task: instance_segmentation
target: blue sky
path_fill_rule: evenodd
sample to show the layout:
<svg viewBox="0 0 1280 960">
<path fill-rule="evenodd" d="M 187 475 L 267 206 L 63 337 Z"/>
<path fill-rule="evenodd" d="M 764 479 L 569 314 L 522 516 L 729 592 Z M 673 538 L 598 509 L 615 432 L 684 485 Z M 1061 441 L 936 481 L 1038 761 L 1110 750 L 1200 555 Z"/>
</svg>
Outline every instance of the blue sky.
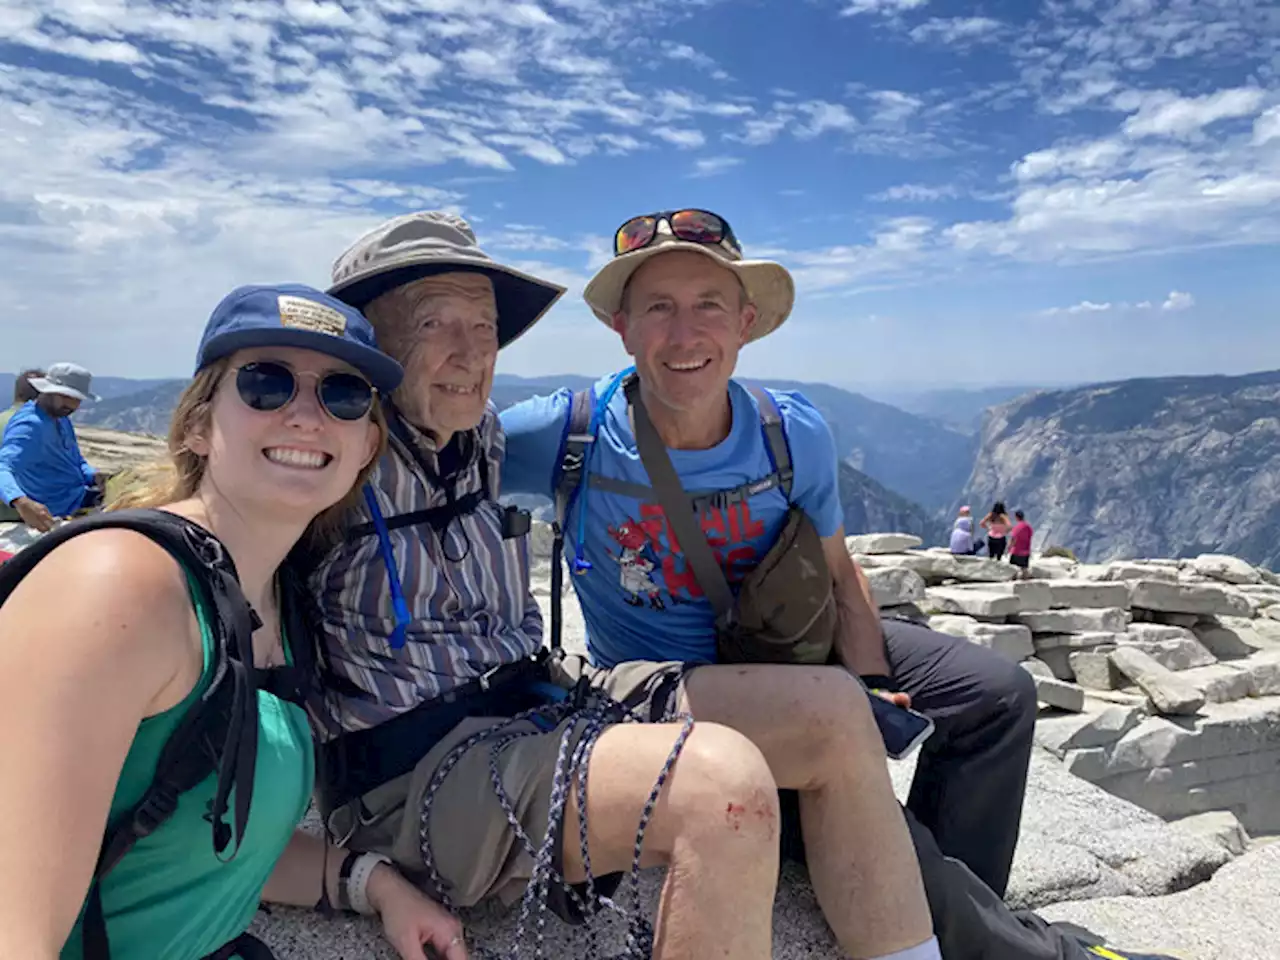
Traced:
<svg viewBox="0 0 1280 960">
<path fill-rule="evenodd" d="M 106 375 L 186 375 L 207 312 L 233 285 L 282 279 L 325 285 L 333 257 L 382 217 L 421 207 L 449 207 L 469 217 L 490 253 L 570 286 L 562 305 L 500 358 L 499 370 L 515 374 L 595 373 L 625 362 L 619 343 L 581 304 L 581 287 L 608 254 L 610 232 L 628 215 L 687 204 L 724 213 L 751 255 L 779 258 L 797 277 L 798 307 L 783 329 L 743 352 L 741 372 L 862 386 L 1069 382 L 1166 373 L 1235 372 L 1280 367 L 1280 11 L 1268 0 L 991 0 L 344 0 L 0 0 L 0 299 L 4 369 L 73 358 Z"/>
</svg>

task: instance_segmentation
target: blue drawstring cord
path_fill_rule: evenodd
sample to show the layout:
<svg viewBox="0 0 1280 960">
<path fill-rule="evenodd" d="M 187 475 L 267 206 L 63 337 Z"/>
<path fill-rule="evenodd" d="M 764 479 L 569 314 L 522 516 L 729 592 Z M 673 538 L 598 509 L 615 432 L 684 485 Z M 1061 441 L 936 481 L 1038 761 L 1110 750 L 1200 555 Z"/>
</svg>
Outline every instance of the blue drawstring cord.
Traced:
<svg viewBox="0 0 1280 960">
<path fill-rule="evenodd" d="M 363 488 L 364 500 L 371 514 L 378 538 L 380 551 L 387 570 L 392 601 L 396 622 L 390 641 L 391 648 L 398 650 L 402 648 L 406 641 L 407 628 L 411 621 L 411 617 L 404 595 L 401 581 L 385 520 L 379 507 L 371 485 L 366 483 Z"/>
<path fill-rule="evenodd" d="M 576 540 L 571 544 L 572 557 L 571 568 L 575 574 L 582 575 L 591 570 L 593 565 L 582 554 L 582 547 L 586 540 L 587 499 L 590 487 L 588 478 L 591 456 L 595 443 L 588 445 L 584 461 L 582 475 L 579 482 L 582 499 L 579 509 Z M 588 435 L 595 439 L 604 414 L 617 390 L 625 378 L 635 371 L 635 366 L 630 366 L 617 374 L 593 409 L 588 429 Z M 572 509 L 571 502 L 568 509 Z"/>
</svg>

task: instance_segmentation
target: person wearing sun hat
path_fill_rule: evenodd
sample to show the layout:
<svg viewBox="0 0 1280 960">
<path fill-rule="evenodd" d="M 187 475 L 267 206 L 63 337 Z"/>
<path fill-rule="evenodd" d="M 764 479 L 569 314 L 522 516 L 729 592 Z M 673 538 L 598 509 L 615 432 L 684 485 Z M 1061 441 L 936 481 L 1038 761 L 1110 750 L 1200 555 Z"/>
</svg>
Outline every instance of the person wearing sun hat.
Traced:
<svg viewBox="0 0 1280 960">
<path fill-rule="evenodd" d="M 76 363 L 63 362 L 51 364 L 45 374 L 28 378 L 29 386 L 38 396 L 28 401 L 7 420 L 0 445 L 0 503 L 11 508 L 26 525 L 41 533 L 55 526 L 55 519 L 97 506 L 102 500 L 104 478 L 83 458 L 70 417 L 85 402 L 99 399 L 89 391 L 93 375 Z"/>
<path fill-rule="evenodd" d="M 678 710 L 736 727 L 759 745 L 782 787 L 797 779 L 809 789 L 782 792 L 784 854 L 807 858 L 823 909 L 846 950 L 847 916 L 832 916 L 830 879 L 851 854 L 841 823 L 816 836 L 801 831 L 798 810 L 815 801 L 812 785 L 831 771 L 802 771 L 796 758 L 813 754 L 821 730 L 839 730 L 841 705 L 814 701 L 815 679 L 833 671 L 859 674 L 867 691 L 930 716 L 935 732 L 924 743 L 906 813 L 943 955 L 952 960 L 999 957 L 1065 960 L 1094 956 L 1085 947 L 1029 913 L 1012 913 L 1001 903 L 1018 835 L 1036 711 L 1035 688 L 1025 671 L 994 652 L 895 618 L 881 620 L 868 581 L 845 547 L 837 449 L 820 411 L 800 391 L 751 388 L 733 378 L 740 350 L 778 331 L 792 313 L 796 288 L 783 264 L 749 258 L 727 219 L 712 211 L 690 208 L 632 216 L 614 234 L 614 255 L 587 284 L 583 297 L 597 319 L 618 333 L 635 367 L 602 378 L 589 390 L 532 398 L 501 413 L 507 446 L 501 475 L 506 492 L 551 496 L 566 540 L 564 550 L 587 628 L 588 675 L 611 694 L 660 718 Z M 821 551 L 805 559 L 829 573 L 836 611 L 830 638 L 838 666 L 718 665 L 717 606 L 699 568 L 718 563 L 731 604 L 747 577 L 777 566 L 780 545 L 794 555 L 805 541 L 787 542 L 797 506 L 820 539 Z M 685 510 L 666 477 L 673 477 L 698 513 L 710 560 L 699 563 L 669 505 Z M 865 697 L 864 689 L 840 687 L 840 697 Z M 769 424 L 780 419 L 782 439 Z"/>
</svg>

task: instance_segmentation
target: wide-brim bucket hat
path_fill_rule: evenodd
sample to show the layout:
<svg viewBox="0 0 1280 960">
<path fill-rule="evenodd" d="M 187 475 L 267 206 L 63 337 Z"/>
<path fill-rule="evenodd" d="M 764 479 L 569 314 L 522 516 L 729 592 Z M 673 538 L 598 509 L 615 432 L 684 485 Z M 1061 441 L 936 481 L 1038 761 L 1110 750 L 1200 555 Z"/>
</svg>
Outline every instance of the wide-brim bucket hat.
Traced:
<svg viewBox="0 0 1280 960">
<path fill-rule="evenodd" d="M 385 222 L 357 239 L 334 263 L 329 294 L 360 310 L 388 291 L 431 275 L 454 272 L 477 272 L 489 277 L 493 285 L 498 316 L 499 347 L 505 347 L 532 327 L 566 291 L 565 287 L 536 277 L 494 260 L 479 247 L 473 230 L 464 218 L 442 211 L 418 211 Z"/>
<path fill-rule="evenodd" d="M 748 299 L 756 307 L 756 317 L 745 342 L 757 340 L 776 330 L 790 315 L 795 300 L 795 288 L 792 276 L 781 264 L 772 261 L 745 259 L 734 246 L 726 242 L 704 244 L 679 239 L 672 231 L 668 220 L 662 219 L 657 223 L 654 238 L 647 246 L 614 257 L 595 274 L 584 290 L 584 299 L 597 317 L 612 329 L 614 316 L 620 311 L 626 286 L 638 268 L 654 257 L 675 251 L 687 251 L 699 254 L 734 272 L 742 284 Z"/>
<path fill-rule="evenodd" d="M 90 391 L 92 376 L 88 370 L 81 366 L 73 363 L 56 363 L 49 366 L 44 376 L 31 378 L 27 381 L 33 389 L 42 394 L 50 393 L 64 396 L 84 402 L 95 402 L 101 399 Z"/>
</svg>

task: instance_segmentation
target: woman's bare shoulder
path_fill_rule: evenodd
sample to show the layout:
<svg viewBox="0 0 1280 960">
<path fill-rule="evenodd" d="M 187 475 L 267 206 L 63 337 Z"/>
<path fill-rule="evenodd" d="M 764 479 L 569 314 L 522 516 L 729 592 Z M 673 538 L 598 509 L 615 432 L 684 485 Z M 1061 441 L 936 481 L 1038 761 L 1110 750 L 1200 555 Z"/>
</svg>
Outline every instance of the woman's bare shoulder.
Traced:
<svg viewBox="0 0 1280 960">
<path fill-rule="evenodd" d="M 162 547 L 139 532 L 110 528 L 83 533 L 56 547 L 23 579 L 0 609 L 0 640 L 7 642 L 9 634 L 39 638 L 41 644 L 55 644 L 63 656 L 84 665 L 96 665 L 111 674 L 140 665 L 139 681 L 159 693 L 177 676 L 188 673 L 194 661 L 198 678 L 201 652 L 196 643 L 174 643 L 175 638 L 191 634 L 192 608 L 183 571 L 174 558 Z"/>
</svg>

